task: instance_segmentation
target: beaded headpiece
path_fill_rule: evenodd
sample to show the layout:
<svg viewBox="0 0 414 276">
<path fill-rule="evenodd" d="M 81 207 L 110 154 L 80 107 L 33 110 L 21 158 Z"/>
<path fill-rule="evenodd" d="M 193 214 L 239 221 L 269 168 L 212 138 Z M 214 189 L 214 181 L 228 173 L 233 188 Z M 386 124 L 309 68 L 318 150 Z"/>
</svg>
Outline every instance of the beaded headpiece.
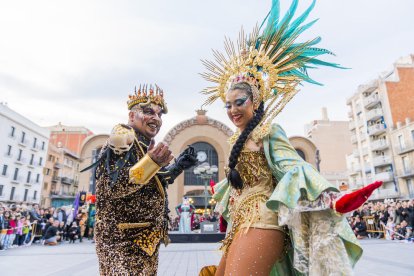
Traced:
<svg viewBox="0 0 414 276">
<path fill-rule="evenodd" d="M 139 105 L 141 108 L 152 103 L 161 106 L 163 112 L 165 115 L 168 111 L 166 103 L 164 99 L 164 94 L 163 90 L 156 85 L 152 85 L 144 84 L 145 85 L 140 85 L 138 89 L 135 86 L 134 94 L 129 95 L 129 99 L 127 103 L 128 105 L 128 109 L 131 110 L 134 106 Z"/>
<path fill-rule="evenodd" d="M 217 51 L 213 50 L 215 61 L 202 61 L 207 70 L 202 76 L 216 85 L 204 89 L 202 93 L 210 96 L 204 104 L 210 104 L 217 99 L 225 100 L 225 95 L 233 83 L 246 82 L 252 87 L 254 108 L 258 108 L 259 104 L 263 101 L 265 105 L 265 114 L 259 126 L 269 125 L 275 117 L 298 91 L 297 86 L 303 81 L 321 85 L 309 77 L 307 70 L 319 66 L 326 66 L 342 68 L 337 64 L 319 60 L 318 56 L 333 53 L 325 49 L 313 47 L 321 41 L 320 37 L 304 42 L 298 42 L 297 39 L 301 33 L 313 25 L 317 20 L 304 24 L 304 22 L 315 5 L 316 0 L 307 8 L 303 14 L 292 20 L 298 5 L 299 0 L 293 0 L 289 9 L 282 19 L 280 15 L 280 0 L 273 0 L 271 10 L 260 26 L 256 26 L 251 34 L 247 35 L 241 29 L 236 45 L 229 39 L 225 38 L 225 55 Z M 266 26 L 262 28 L 266 20 Z"/>
</svg>

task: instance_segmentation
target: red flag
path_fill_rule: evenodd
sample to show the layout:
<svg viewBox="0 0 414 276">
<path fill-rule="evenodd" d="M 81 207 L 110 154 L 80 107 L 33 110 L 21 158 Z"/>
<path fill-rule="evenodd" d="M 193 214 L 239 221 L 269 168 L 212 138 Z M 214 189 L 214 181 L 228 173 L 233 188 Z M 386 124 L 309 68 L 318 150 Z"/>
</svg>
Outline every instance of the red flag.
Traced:
<svg viewBox="0 0 414 276">
<path fill-rule="evenodd" d="M 214 193 L 214 187 L 216 183 L 215 183 L 213 179 L 210 179 L 210 185 L 212 192 L 213 195 Z"/>
<path fill-rule="evenodd" d="M 348 194 L 345 195 L 338 199 L 331 207 L 336 211 L 343 214 L 354 210 L 358 208 L 367 201 L 369 197 L 375 189 L 379 188 L 383 183 L 382 181 L 377 181 L 371 184 L 370 184 L 365 187 Z"/>
</svg>

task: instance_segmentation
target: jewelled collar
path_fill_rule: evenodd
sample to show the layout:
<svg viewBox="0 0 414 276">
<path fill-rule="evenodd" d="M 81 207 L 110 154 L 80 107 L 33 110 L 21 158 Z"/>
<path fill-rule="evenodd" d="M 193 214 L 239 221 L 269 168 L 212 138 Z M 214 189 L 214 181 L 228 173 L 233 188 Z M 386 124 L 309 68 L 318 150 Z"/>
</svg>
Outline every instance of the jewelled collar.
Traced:
<svg viewBox="0 0 414 276">
<path fill-rule="evenodd" d="M 264 137 L 270 134 L 270 131 L 271 127 L 270 123 L 265 123 L 267 124 L 259 124 L 250 134 L 248 138 L 249 139 L 250 139 L 257 144 L 262 141 Z M 237 129 L 233 135 L 228 139 L 228 143 L 233 146 L 236 142 L 241 133 L 239 129 Z"/>
</svg>

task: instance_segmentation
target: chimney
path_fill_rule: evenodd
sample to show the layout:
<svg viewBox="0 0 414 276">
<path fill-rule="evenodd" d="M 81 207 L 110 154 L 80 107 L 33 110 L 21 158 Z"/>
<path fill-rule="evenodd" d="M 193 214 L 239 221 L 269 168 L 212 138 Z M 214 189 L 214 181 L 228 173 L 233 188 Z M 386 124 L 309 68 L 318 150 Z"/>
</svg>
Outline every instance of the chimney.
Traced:
<svg viewBox="0 0 414 276">
<path fill-rule="evenodd" d="M 329 121 L 327 109 L 328 108 L 324 107 L 322 109 L 322 120 Z"/>
</svg>

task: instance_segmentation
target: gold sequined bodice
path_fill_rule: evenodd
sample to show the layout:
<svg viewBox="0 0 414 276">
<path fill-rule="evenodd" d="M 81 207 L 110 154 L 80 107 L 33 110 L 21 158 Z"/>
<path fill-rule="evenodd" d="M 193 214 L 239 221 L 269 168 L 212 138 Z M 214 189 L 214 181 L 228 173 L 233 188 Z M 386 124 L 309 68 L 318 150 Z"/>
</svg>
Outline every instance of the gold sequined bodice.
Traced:
<svg viewBox="0 0 414 276">
<path fill-rule="evenodd" d="M 225 253 L 232 242 L 235 235 L 240 229 L 254 227 L 252 228 L 272 229 L 281 230 L 282 228 L 278 226 L 278 222 L 277 213 L 272 211 L 266 207 L 266 202 L 270 197 L 276 186 L 276 182 L 268 165 L 264 152 L 260 151 L 255 151 L 243 150 L 240 154 L 236 168 L 242 178 L 243 184 L 243 189 L 237 189 L 231 188 L 230 193 L 228 207 L 230 218 L 232 223 L 232 227 L 223 242 L 222 248 Z"/>
<path fill-rule="evenodd" d="M 245 187 L 252 187 L 259 184 L 263 181 L 270 180 L 272 179 L 272 173 L 268 165 L 264 152 L 260 151 L 255 151 L 243 150 L 240 154 L 238 163 L 236 167 L 243 181 Z"/>
</svg>

